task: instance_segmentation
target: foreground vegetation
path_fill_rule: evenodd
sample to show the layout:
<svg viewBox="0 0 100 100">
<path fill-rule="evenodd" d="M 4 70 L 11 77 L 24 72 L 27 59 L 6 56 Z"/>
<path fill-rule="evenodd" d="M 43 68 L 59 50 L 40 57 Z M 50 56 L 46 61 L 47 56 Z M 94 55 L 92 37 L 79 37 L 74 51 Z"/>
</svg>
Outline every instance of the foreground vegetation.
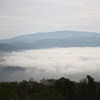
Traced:
<svg viewBox="0 0 100 100">
<path fill-rule="evenodd" d="M 31 77 L 29 81 L 25 81 L 25 80 L 21 82 L 1 82 L 0 85 L 0 100 L 100 100 L 100 82 L 96 82 L 90 75 L 87 75 L 86 78 L 83 79 L 79 82 L 75 82 L 71 81 L 68 79 L 63 77 L 59 79 L 43 79 L 39 82 L 34 81 Z"/>
</svg>

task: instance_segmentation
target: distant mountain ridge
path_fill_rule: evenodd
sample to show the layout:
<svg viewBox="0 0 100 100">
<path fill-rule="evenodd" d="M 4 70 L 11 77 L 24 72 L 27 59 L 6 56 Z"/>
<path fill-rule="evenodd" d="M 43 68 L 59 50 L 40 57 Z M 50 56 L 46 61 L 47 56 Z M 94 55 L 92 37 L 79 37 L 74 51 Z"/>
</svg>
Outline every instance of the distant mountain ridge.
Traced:
<svg viewBox="0 0 100 100">
<path fill-rule="evenodd" d="M 20 49 L 19 48 L 13 45 L 5 43 L 0 43 L 0 51 L 6 51 L 4 52 L 10 51 L 8 52 L 12 51 L 16 51 Z"/>
<path fill-rule="evenodd" d="M 87 32 L 71 31 L 58 31 L 56 32 L 52 32 L 40 33 L 25 35 L 18 36 L 13 38 L 9 39 L 0 40 L 0 50 L 3 50 L 4 48 L 4 51 L 15 50 L 32 49 L 41 49 L 45 48 L 60 47 L 60 48 L 63 47 L 99 47 L 100 45 L 100 34 L 98 33 Z M 6 42 L 6 46 L 5 44 Z"/>
<path fill-rule="evenodd" d="M 99 33 L 86 32 L 72 31 L 58 31 L 54 32 L 49 32 L 41 33 L 43 32 L 39 33 L 32 34 L 26 35 L 17 36 L 15 37 L 10 39 L 6 39 L 0 40 L 0 43 L 7 43 L 22 42 L 30 43 L 35 42 L 40 40 L 49 39 L 61 39 L 73 36 L 92 36 L 97 34 Z"/>
</svg>

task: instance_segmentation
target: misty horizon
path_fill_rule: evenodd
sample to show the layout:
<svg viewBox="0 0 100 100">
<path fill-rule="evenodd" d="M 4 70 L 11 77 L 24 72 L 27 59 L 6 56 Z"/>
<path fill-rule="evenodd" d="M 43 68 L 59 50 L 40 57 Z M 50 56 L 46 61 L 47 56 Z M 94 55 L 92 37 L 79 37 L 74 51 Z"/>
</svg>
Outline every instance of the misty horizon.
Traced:
<svg viewBox="0 0 100 100">
<path fill-rule="evenodd" d="M 89 74 L 97 80 L 99 80 L 100 81 L 99 75 L 100 77 L 100 20 L 100 0 L 8 0 L 0 0 L 0 81 L 16 81 L 29 80 L 29 78 L 33 78 L 36 80 L 40 80 L 43 78 L 56 78 L 65 77 L 75 81 L 79 81 L 87 75 Z"/>
<path fill-rule="evenodd" d="M 1 7 L 0 12 L 0 40 L 3 39 L 14 37 L 16 36 L 28 34 L 40 32 L 47 32 L 54 31 L 69 30 L 74 31 L 74 30 L 90 32 L 95 32 L 100 33 L 100 27 L 99 29 L 100 23 L 100 0 L 60 0 L 20 0 L 15 1 L 9 0 L 9 3 L 8 0 L 2 0 L 0 1 Z"/>
</svg>

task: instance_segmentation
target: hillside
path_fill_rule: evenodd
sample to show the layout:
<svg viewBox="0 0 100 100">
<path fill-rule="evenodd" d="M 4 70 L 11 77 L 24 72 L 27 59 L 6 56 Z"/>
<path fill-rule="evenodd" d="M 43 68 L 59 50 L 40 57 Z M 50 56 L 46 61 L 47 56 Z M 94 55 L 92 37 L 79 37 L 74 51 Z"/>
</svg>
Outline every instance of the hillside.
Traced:
<svg viewBox="0 0 100 100">
<path fill-rule="evenodd" d="M 8 52 L 13 51 L 19 50 L 19 48 L 10 44 L 4 43 L 0 43 L 0 51 L 6 51 L 4 52 L 10 51 Z"/>
<path fill-rule="evenodd" d="M 41 49 L 46 48 L 61 47 L 59 48 L 66 47 L 99 47 L 100 45 L 100 34 L 98 33 L 87 32 L 71 31 L 56 31 L 58 32 L 54 32 L 40 33 L 32 34 L 19 36 L 9 39 L 0 40 L 0 50 L 9 51 L 10 49 L 10 51 L 21 49 Z"/>
<path fill-rule="evenodd" d="M 13 38 L 0 40 L 0 43 L 10 43 L 21 42 L 32 43 L 40 40 L 49 39 L 62 39 L 71 37 L 76 36 L 74 37 L 79 36 L 86 36 L 86 37 L 98 35 L 98 33 L 85 32 L 73 31 L 58 31 L 54 32 L 49 32 L 41 33 L 43 32 L 39 33 L 25 35 L 17 36 Z"/>
<path fill-rule="evenodd" d="M 62 77 L 58 79 L 43 79 L 39 81 L 41 82 L 34 81 L 33 77 L 32 79 L 31 77 L 29 81 L 24 80 L 20 82 L 0 82 L 0 100 L 100 100 L 100 82 L 94 81 L 94 77 L 93 79 L 90 75 L 87 75 L 87 77 L 83 79 L 79 82 L 77 82 L 71 81 L 71 80 L 64 77 Z"/>
</svg>

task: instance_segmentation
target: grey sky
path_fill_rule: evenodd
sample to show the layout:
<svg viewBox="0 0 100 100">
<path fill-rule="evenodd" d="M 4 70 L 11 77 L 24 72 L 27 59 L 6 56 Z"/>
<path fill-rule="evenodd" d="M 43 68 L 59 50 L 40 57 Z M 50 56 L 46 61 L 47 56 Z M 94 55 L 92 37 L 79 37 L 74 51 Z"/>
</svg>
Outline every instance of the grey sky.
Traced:
<svg viewBox="0 0 100 100">
<path fill-rule="evenodd" d="M 29 34 L 39 32 L 57 31 L 62 30 L 69 30 L 82 31 L 99 32 L 100 34 L 100 0 L 0 0 L 0 39 L 8 38 L 13 37 L 18 35 Z"/>
</svg>

